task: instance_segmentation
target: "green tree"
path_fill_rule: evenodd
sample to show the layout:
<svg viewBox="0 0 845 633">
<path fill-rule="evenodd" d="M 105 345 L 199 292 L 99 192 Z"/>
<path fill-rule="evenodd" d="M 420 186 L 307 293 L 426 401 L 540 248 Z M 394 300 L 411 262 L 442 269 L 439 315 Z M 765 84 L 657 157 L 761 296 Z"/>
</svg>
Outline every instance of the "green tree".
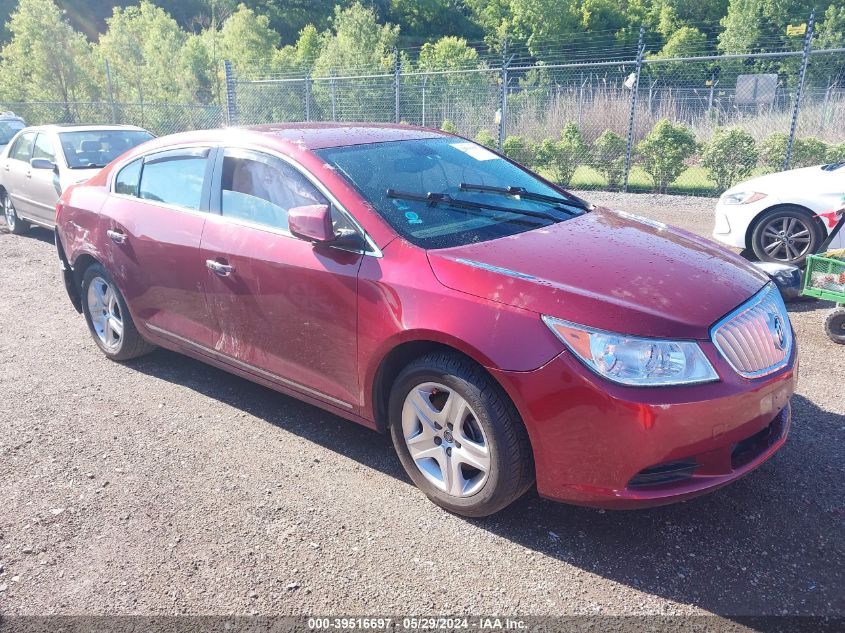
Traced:
<svg viewBox="0 0 845 633">
<path fill-rule="evenodd" d="M 624 138 L 610 130 L 605 130 L 595 141 L 592 148 L 592 165 L 606 178 L 609 188 L 614 189 L 618 188 L 622 182 L 627 144 Z"/>
<path fill-rule="evenodd" d="M 223 24 L 219 38 L 219 52 L 222 58 L 231 61 L 236 73 L 240 75 L 252 74 L 263 75 L 273 70 L 273 63 L 276 58 L 279 35 L 269 27 L 269 18 L 265 15 L 260 15 L 242 3 L 238 8 Z"/>
<path fill-rule="evenodd" d="M 668 186 L 685 170 L 685 160 L 694 154 L 697 148 L 695 139 L 691 131 L 685 126 L 681 124 L 674 124 L 667 119 L 661 119 L 643 140 L 638 143 L 637 152 L 641 159 L 644 169 L 651 177 L 655 187 L 655 191 L 659 193 L 666 193 Z"/>
<path fill-rule="evenodd" d="M 107 21 L 108 29 L 101 37 L 97 51 L 100 58 L 107 61 L 110 65 L 115 97 L 118 101 L 143 103 L 148 102 L 165 103 L 182 101 L 186 98 L 180 75 L 182 71 L 182 49 L 187 37 L 172 17 L 148 0 L 143 0 L 139 5 L 125 8 L 115 8 L 113 15 Z"/>
<path fill-rule="evenodd" d="M 66 120 L 73 121 L 79 116 L 73 109 L 72 102 L 98 99 L 100 75 L 97 71 L 98 66 L 93 62 L 91 49 L 81 34 L 76 33 L 64 19 L 52 0 L 21 0 L 17 9 L 12 15 L 9 25 L 12 39 L 2 50 L 0 94 L 3 100 L 38 100 L 62 102 L 64 111 L 62 115 Z"/>
<path fill-rule="evenodd" d="M 815 137 L 804 137 L 795 139 L 791 164 L 791 168 L 809 167 L 821 164 L 825 162 L 829 147 L 826 143 Z"/>
<path fill-rule="evenodd" d="M 497 139 L 492 133 L 485 129 L 481 129 L 476 136 L 474 140 L 478 143 L 492 149 L 497 149 Z"/>
<path fill-rule="evenodd" d="M 456 125 L 452 121 L 448 119 L 444 119 L 440 127 L 442 131 L 452 134 L 457 134 L 459 133 Z"/>
<path fill-rule="evenodd" d="M 319 76 L 330 76 L 332 72 L 362 72 L 391 69 L 393 62 L 392 51 L 396 45 L 400 27 L 389 24 L 379 24 L 374 9 L 367 8 L 358 1 L 346 8 L 336 7 L 332 23 L 332 32 L 326 39 L 325 44 L 314 66 L 314 75 Z"/>
<path fill-rule="evenodd" d="M 552 179 L 562 185 L 568 186 L 579 164 L 586 161 L 588 149 L 583 140 L 577 125 L 570 121 L 563 129 L 559 139 L 545 139 L 536 150 L 536 163 L 547 170 Z"/>
<path fill-rule="evenodd" d="M 768 136 L 763 142 L 760 149 L 760 162 L 771 171 L 779 171 L 783 169 L 783 165 L 785 160 L 788 142 L 788 135 L 780 132 L 775 132 Z"/>
<path fill-rule="evenodd" d="M 750 134 L 739 128 L 717 128 L 714 132 L 710 141 L 706 146 L 702 154 L 702 164 L 707 170 L 720 192 L 726 190 L 732 185 L 748 177 L 757 163 L 758 153 L 754 138 Z"/>
<path fill-rule="evenodd" d="M 534 156 L 535 150 L 531 143 L 521 136 L 517 135 L 510 135 L 503 141 L 502 151 L 507 157 L 525 166 L 531 166 L 534 162 Z"/>
</svg>

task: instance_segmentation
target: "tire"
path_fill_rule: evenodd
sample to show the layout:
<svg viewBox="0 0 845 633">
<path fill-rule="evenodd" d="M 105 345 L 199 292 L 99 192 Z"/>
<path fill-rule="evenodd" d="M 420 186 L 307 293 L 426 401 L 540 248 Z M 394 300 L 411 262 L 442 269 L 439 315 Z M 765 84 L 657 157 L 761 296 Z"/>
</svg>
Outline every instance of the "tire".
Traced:
<svg viewBox="0 0 845 633">
<path fill-rule="evenodd" d="M 4 216 L 9 231 L 13 234 L 18 235 L 22 235 L 28 232 L 30 228 L 30 224 L 26 221 L 18 217 L 11 198 L 8 193 L 4 191 L 2 195 L 2 200 Z"/>
<path fill-rule="evenodd" d="M 109 359 L 116 361 L 125 361 L 147 354 L 156 348 L 143 339 L 136 329 L 124 299 L 112 278 L 102 265 L 94 263 L 85 270 L 81 286 L 81 292 L 83 312 L 90 332 L 96 344 Z"/>
<path fill-rule="evenodd" d="M 413 361 L 399 373 L 391 390 L 389 405 L 390 432 L 398 456 L 409 477 L 434 503 L 451 512 L 468 517 L 484 517 L 503 509 L 525 493 L 534 481 L 533 455 L 527 434 L 516 408 L 501 388 L 478 365 L 457 353 L 433 352 Z"/>
<path fill-rule="evenodd" d="M 827 317 L 825 321 L 825 330 L 830 339 L 836 343 L 845 345 L 845 308 L 840 308 L 832 311 Z"/>
<path fill-rule="evenodd" d="M 761 261 L 797 265 L 802 266 L 808 254 L 814 254 L 825 238 L 823 231 L 811 214 L 801 207 L 785 207 L 766 213 L 757 221 L 751 236 L 751 246 L 754 253 Z"/>
</svg>

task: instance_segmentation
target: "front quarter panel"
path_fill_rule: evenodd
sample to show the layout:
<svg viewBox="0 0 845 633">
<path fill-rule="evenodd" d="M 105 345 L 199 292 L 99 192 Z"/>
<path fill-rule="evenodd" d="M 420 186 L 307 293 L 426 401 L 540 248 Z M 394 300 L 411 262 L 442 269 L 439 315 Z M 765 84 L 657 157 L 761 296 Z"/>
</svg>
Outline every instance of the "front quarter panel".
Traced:
<svg viewBox="0 0 845 633">
<path fill-rule="evenodd" d="M 381 362 L 396 346 L 412 341 L 428 341 L 453 347 L 486 367 L 520 372 L 536 369 L 560 353 L 563 346 L 534 312 L 497 303 L 445 287 L 434 276 L 425 251 L 398 238 L 385 249 L 383 258 L 365 257 L 359 275 L 359 353 L 364 416 L 374 420 L 373 387 Z"/>
</svg>

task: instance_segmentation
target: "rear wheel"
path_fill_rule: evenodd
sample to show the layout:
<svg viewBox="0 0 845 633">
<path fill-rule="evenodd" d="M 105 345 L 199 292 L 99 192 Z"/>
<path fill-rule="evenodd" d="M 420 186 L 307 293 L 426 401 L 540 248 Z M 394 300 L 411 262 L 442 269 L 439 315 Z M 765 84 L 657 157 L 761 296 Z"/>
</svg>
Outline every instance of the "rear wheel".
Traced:
<svg viewBox="0 0 845 633">
<path fill-rule="evenodd" d="M 840 308 L 831 312 L 826 319 L 825 324 L 825 330 L 830 339 L 839 344 L 845 344 L 845 308 Z"/>
<path fill-rule="evenodd" d="M 454 513 L 472 517 L 488 516 L 507 506 L 524 493 L 533 484 L 533 459 L 527 434 L 515 408 L 501 388 L 479 367 L 461 355 L 437 352 L 429 354 L 413 362 L 399 374 L 392 389 L 389 406 L 391 435 L 399 458 L 410 478 L 434 503 Z"/>
<path fill-rule="evenodd" d="M 815 253 L 824 238 L 823 232 L 809 213 L 798 207 L 785 207 L 768 213 L 758 222 L 753 231 L 751 240 L 754 253 L 762 261 L 801 265 L 809 254 Z"/>
<path fill-rule="evenodd" d="M 2 201 L 5 220 L 8 228 L 10 232 L 16 235 L 21 235 L 27 232 L 30 228 L 30 224 L 24 220 L 20 219 L 17 214 L 10 196 L 7 191 L 2 193 Z"/>
<path fill-rule="evenodd" d="M 94 341 L 107 357 L 116 361 L 123 361 L 138 357 L 150 352 L 155 348 L 143 339 L 137 331 L 124 299 L 110 275 L 100 264 L 93 264 L 85 270 L 82 283 L 82 303 L 84 315 Z"/>
</svg>

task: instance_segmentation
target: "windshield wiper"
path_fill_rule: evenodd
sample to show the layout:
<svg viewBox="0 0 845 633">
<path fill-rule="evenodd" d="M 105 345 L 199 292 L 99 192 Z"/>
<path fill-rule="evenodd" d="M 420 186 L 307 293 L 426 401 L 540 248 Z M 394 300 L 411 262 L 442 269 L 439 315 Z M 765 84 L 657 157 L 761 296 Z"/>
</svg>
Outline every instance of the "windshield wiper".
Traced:
<svg viewBox="0 0 845 633">
<path fill-rule="evenodd" d="M 460 188 L 463 191 L 470 191 L 494 193 L 508 196 L 560 205 L 566 205 L 573 206 L 588 211 L 592 208 L 587 202 L 577 197 L 570 194 L 567 198 L 542 194 L 529 191 L 523 187 L 517 186 L 498 187 L 480 184 L 461 183 Z"/>
<path fill-rule="evenodd" d="M 454 198 L 446 193 L 435 193 L 419 194 L 388 189 L 386 193 L 387 197 L 425 202 L 430 206 L 435 206 L 439 204 L 444 204 L 457 208 L 468 210 L 491 210 L 532 217 L 558 222 L 563 219 L 552 214 L 539 211 L 524 210 L 515 208 L 476 202 Z"/>
</svg>

